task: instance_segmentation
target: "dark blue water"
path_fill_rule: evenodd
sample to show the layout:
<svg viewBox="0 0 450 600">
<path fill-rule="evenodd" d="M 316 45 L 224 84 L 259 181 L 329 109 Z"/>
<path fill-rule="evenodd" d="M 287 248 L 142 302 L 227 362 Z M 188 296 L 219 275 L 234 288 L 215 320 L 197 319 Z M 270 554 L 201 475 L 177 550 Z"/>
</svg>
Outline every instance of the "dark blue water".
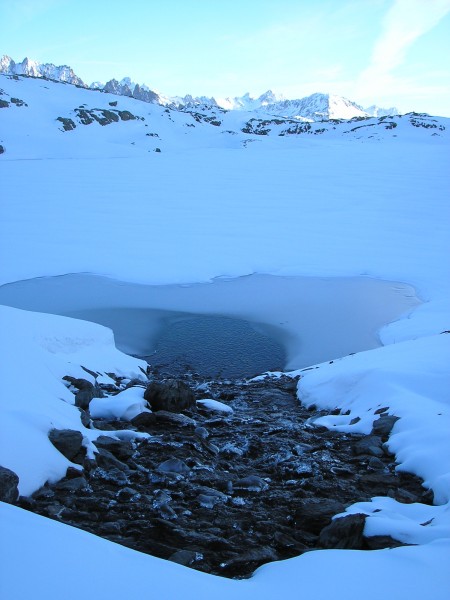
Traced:
<svg viewBox="0 0 450 600">
<path fill-rule="evenodd" d="M 193 316 L 180 319 L 168 325 L 157 339 L 155 353 L 144 357 L 151 366 L 173 374 L 179 374 L 191 369 L 205 377 L 219 377 L 230 378 L 251 377 L 269 370 L 282 370 L 287 358 L 283 347 L 274 340 L 256 331 L 247 321 L 219 316 Z"/>
</svg>

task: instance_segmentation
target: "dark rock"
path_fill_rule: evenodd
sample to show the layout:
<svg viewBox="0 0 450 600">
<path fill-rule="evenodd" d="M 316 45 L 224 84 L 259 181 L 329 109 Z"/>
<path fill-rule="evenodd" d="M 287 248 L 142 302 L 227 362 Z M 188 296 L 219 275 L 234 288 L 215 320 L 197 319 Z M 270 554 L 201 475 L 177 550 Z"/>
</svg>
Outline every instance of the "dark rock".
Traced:
<svg viewBox="0 0 450 600">
<path fill-rule="evenodd" d="M 90 416 L 88 412 L 80 408 L 80 419 L 83 426 L 87 428 L 90 428 L 91 424 L 91 420 Z"/>
<path fill-rule="evenodd" d="M 84 410 L 88 410 L 90 401 L 94 398 L 102 398 L 104 393 L 98 388 L 94 386 L 88 389 L 83 389 L 79 390 L 75 396 L 75 405 Z"/>
<path fill-rule="evenodd" d="M 134 453 L 134 449 L 132 444 L 130 441 L 117 439 L 107 436 L 102 435 L 97 438 L 93 443 L 100 449 L 100 448 L 108 451 L 118 458 L 122 461 L 125 461 L 131 458 Z"/>
<path fill-rule="evenodd" d="M 254 548 L 244 553 L 234 557 L 224 563 L 222 568 L 227 571 L 231 571 L 237 567 L 244 564 L 251 564 L 253 568 L 254 568 L 268 562 L 276 561 L 279 557 L 277 553 L 273 548 L 267 546 L 263 547 Z"/>
<path fill-rule="evenodd" d="M 375 416 L 376 415 L 381 414 L 389 410 L 389 407 L 383 407 L 374 411 Z"/>
<path fill-rule="evenodd" d="M 282 377 L 245 381 L 204 380 L 194 373 L 187 373 L 183 380 L 192 400 L 194 388 L 200 396 L 225 400 L 234 411 L 228 418 L 205 415 L 193 407 L 184 414 L 163 409 L 153 413 L 145 412 L 133 419 L 133 424 L 120 420 L 94 419 L 90 427 L 107 430 L 137 429 L 151 432 L 150 436 L 130 442 L 105 435 L 97 437 L 96 461 L 83 460 L 83 472 L 70 468 L 64 480 L 55 485 L 48 484 L 31 498 L 19 498 L 18 505 L 83 529 L 134 549 L 185 564 L 204 572 L 236 578 L 248 577 L 260 564 L 277 559 L 287 559 L 318 547 L 369 548 L 382 541 L 360 539 L 360 532 L 348 515 L 330 523 L 332 517 L 354 502 L 369 500 L 373 495 L 390 496 L 402 502 L 425 501 L 432 503 L 432 494 L 424 491 L 418 478 L 410 474 L 395 471 L 395 460 L 384 451 L 380 436 L 365 436 L 309 427 L 308 421 L 329 413 L 322 409 L 312 412 L 296 401 L 295 382 Z M 133 383 L 110 373 L 117 385 L 108 392 L 112 394 Z M 72 379 L 69 383 L 78 389 L 93 389 L 89 381 Z M 167 374 L 157 375 L 151 371 L 147 374 L 165 387 Z M 383 454 L 377 457 L 367 451 L 372 447 L 381 449 Z M 353 448 L 357 443 L 363 454 L 356 454 Z M 384 540 L 385 545 L 392 546 L 396 541 Z"/>
<path fill-rule="evenodd" d="M 89 381 L 85 379 L 81 378 L 75 378 L 71 376 L 64 376 L 63 379 L 64 380 L 68 382 L 72 385 L 79 390 L 81 390 L 90 389 L 94 387 L 92 383 Z"/>
<path fill-rule="evenodd" d="M 384 440 L 388 438 L 397 420 L 399 420 L 399 417 L 392 415 L 386 415 L 382 414 L 373 424 L 372 433 L 373 436 L 381 436 Z"/>
<path fill-rule="evenodd" d="M 55 487 L 58 491 L 63 491 L 76 492 L 86 488 L 88 485 L 86 479 L 83 477 L 77 477 L 77 478 L 62 480 L 57 483 Z"/>
<path fill-rule="evenodd" d="M 135 489 L 127 486 L 123 488 L 118 492 L 117 499 L 122 502 L 126 501 L 125 502 L 137 497 L 141 494 Z"/>
<path fill-rule="evenodd" d="M 363 438 L 358 441 L 354 446 L 354 451 L 356 455 L 366 454 L 371 455 L 377 457 L 381 457 L 385 455 L 382 448 L 382 441 L 381 437 L 372 435 Z"/>
<path fill-rule="evenodd" d="M 120 534 L 122 531 L 122 524 L 119 522 L 108 522 L 100 524 L 99 529 L 100 533 L 107 536 L 110 534 Z"/>
<path fill-rule="evenodd" d="M 374 456 L 373 456 L 369 459 L 368 463 L 368 467 L 373 470 L 383 470 L 387 467 L 386 466 L 380 459 Z"/>
<path fill-rule="evenodd" d="M 254 492 L 258 492 L 265 491 L 269 487 L 266 481 L 259 477 L 254 475 L 251 475 L 244 478 L 240 479 L 234 483 L 234 488 L 237 490 L 242 490 Z"/>
<path fill-rule="evenodd" d="M 184 382 L 174 379 L 170 379 L 163 383 L 159 383 L 153 382 L 148 385 L 144 394 L 144 397 L 149 403 L 153 411 L 158 411 L 163 410 L 171 412 L 180 412 L 183 410 L 189 409 L 195 406 L 195 397 L 193 392 Z"/>
<path fill-rule="evenodd" d="M 57 117 L 57 119 L 56 120 L 61 122 L 64 131 L 70 131 L 75 129 L 76 128 L 76 124 L 75 123 L 72 119 L 63 117 Z"/>
<path fill-rule="evenodd" d="M 130 112 L 126 110 L 122 111 L 118 111 L 118 116 L 119 114 L 120 119 L 124 121 L 133 120 L 134 120 L 138 118 Z"/>
<path fill-rule="evenodd" d="M 19 496 L 18 486 L 19 478 L 16 473 L 9 469 L 5 467 L 0 466 L 0 501 L 6 502 L 12 504 L 16 502 Z"/>
<path fill-rule="evenodd" d="M 132 419 L 131 423 L 139 429 L 148 429 L 155 425 L 156 419 L 154 413 L 148 412 L 142 412 Z"/>
<path fill-rule="evenodd" d="M 204 427 L 199 426 L 201 427 L 195 427 L 194 433 L 199 439 L 204 440 L 208 438 L 209 437 L 209 433 L 207 429 Z"/>
<path fill-rule="evenodd" d="M 96 460 L 99 467 L 108 469 L 115 468 L 127 474 L 130 470 L 128 466 L 117 458 L 108 450 L 100 446 L 96 455 Z"/>
<path fill-rule="evenodd" d="M 339 549 L 362 549 L 364 545 L 363 534 L 365 523 L 366 515 L 362 514 L 354 514 L 335 519 L 320 532 L 319 541 L 319 546 L 328 549 L 334 548 Z"/>
<path fill-rule="evenodd" d="M 83 389 L 85 390 L 80 390 L 76 393 L 75 398 L 75 405 L 84 410 L 88 410 L 90 401 L 94 398 L 93 390 Z"/>
<path fill-rule="evenodd" d="M 82 450 L 86 450 L 82 447 L 83 437 L 81 432 L 73 430 L 60 430 L 54 429 L 49 432 L 49 439 L 51 442 L 68 460 L 73 461 Z"/>
<path fill-rule="evenodd" d="M 318 534 L 323 528 L 329 524 L 333 516 L 343 511 L 345 507 L 343 503 L 336 500 L 325 498 L 306 498 L 298 500 L 297 510 L 295 512 L 294 520 L 297 527 L 301 527 L 311 532 Z"/>
<path fill-rule="evenodd" d="M 397 540 L 387 535 L 381 535 L 377 536 L 372 536 L 364 538 L 367 549 L 372 550 L 376 550 L 388 548 L 395 548 L 404 546 L 408 545 Z"/>
<path fill-rule="evenodd" d="M 191 470 L 184 462 L 176 458 L 172 458 L 165 461 L 158 466 L 158 471 L 165 473 L 171 473 L 184 475 L 188 475 Z"/>
<path fill-rule="evenodd" d="M 261 401 L 268 402 L 273 407 L 294 407 L 298 405 L 299 401 L 296 396 L 291 393 L 281 390 L 274 388 L 275 389 L 265 390 L 261 391 L 258 395 L 258 399 Z"/>
<path fill-rule="evenodd" d="M 111 467 L 107 469 L 101 468 L 96 469 L 93 473 L 94 477 L 97 479 L 108 482 L 111 482 L 119 486 L 125 486 L 129 484 L 129 481 L 126 473 L 122 470 L 116 467 Z"/>
<path fill-rule="evenodd" d="M 55 491 L 51 488 L 47 487 L 47 485 L 45 485 L 37 490 L 32 494 L 32 498 L 36 500 L 40 500 L 51 499 L 55 497 Z"/>
<path fill-rule="evenodd" d="M 72 479 L 80 477 L 81 474 L 82 476 L 83 471 L 79 469 L 69 466 L 66 471 L 66 479 Z"/>
<path fill-rule="evenodd" d="M 179 550 L 168 558 L 173 562 L 175 562 L 184 566 L 191 566 L 195 562 L 200 560 L 204 557 L 201 553 L 193 551 L 187 550 Z"/>
<path fill-rule="evenodd" d="M 179 413 L 175 413 L 164 410 L 160 410 L 155 413 L 155 417 L 156 423 L 160 423 L 168 425 L 172 425 L 180 427 L 185 427 L 189 426 L 194 428 L 196 424 L 195 420 L 185 415 Z"/>
</svg>

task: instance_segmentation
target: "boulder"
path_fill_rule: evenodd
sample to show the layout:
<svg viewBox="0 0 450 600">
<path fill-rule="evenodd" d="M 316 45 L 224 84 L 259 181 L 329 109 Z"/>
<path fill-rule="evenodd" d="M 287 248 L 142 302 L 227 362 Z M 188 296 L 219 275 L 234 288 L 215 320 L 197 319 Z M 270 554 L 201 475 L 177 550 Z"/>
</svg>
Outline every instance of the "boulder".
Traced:
<svg viewBox="0 0 450 600">
<path fill-rule="evenodd" d="M 150 428 L 154 426 L 156 421 L 155 414 L 150 412 L 142 412 L 132 419 L 130 423 L 139 429 L 146 429 Z"/>
<path fill-rule="evenodd" d="M 18 488 L 19 478 L 16 473 L 9 469 L 4 467 L 0 466 L 0 501 L 6 502 L 11 504 L 17 501 L 19 495 Z"/>
<path fill-rule="evenodd" d="M 77 477 L 72 479 L 62 480 L 56 484 L 55 489 L 59 491 L 77 492 L 85 488 L 89 485 L 84 477 Z"/>
<path fill-rule="evenodd" d="M 320 532 L 318 545 L 323 548 L 328 549 L 362 549 L 364 544 L 363 532 L 364 530 L 366 515 L 358 513 L 335 519 Z"/>
<path fill-rule="evenodd" d="M 382 448 L 382 439 L 378 436 L 372 435 L 363 438 L 356 443 L 354 447 L 354 453 L 357 455 L 361 455 L 361 454 L 374 456 L 376 457 L 380 457 L 384 456 L 384 452 Z"/>
<path fill-rule="evenodd" d="M 171 458 L 161 463 L 158 467 L 158 471 L 165 473 L 171 473 L 184 475 L 188 475 L 190 472 L 190 468 L 182 461 L 176 458 Z"/>
<path fill-rule="evenodd" d="M 298 502 L 298 506 L 295 512 L 294 519 L 296 526 L 311 532 L 317 534 L 325 527 L 329 524 L 333 516 L 343 511 L 345 507 L 340 501 L 327 498 L 301 498 Z"/>
<path fill-rule="evenodd" d="M 384 439 L 387 439 L 391 432 L 397 420 L 399 420 L 399 417 L 392 415 L 383 415 L 373 422 L 372 435 L 380 436 Z"/>
<path fill-rule="evenodd" d="M 170 379 L 163 383 L 159 383 L 153 382 L 148 385 L 144 394 L 144 398 L 148 401 L 153 411 L 158 411 L 163 410 L 171 412 L 180 412 L 183 410 L 189 409 L 195 406 L 195 397 L 193 392 L 184 382 L 174 379 Z"/>
<path fill-rule="evenodd" d="M 96 455 L 96 460 L 99 467 L 106 469 L 110 469 L 114 468 L 126 473 L 130 471 L 129 467 L 123 462 L 116 458 L 113 453 L 106 449 L 98 446 L 98 452 Z"/>
<path fill-rule="evenodd" d="M 94 398 L 98 398 L 103 397 L 103 393 L 99 388 L 95 386 L 89 381 L 85 379 L 81 378 L 76 378 L 69 376 L 65 376 L 63 379 L 68 382 L 74 387 L 78 389 L 78 391 L 75 395 L 75 405 L 83 410 L 87 410 L 89 406 L 90 401 Z"/>
<path fill-rule="evenodd" d="M 52 429 L 49 433 L 49 439 L 51 442 L 68 460 L 73 461 L 82 450 L 83 449 L 85 454 L 85 450 L 82 446 L 83 438 L 81 432 L 74 430 L 62 430 Z"/>
<path fill-rule="evenodd" d="M 161 423 L 167 425 L 171 425 L 181 427 L 186 427 L 188 426 L 193 427 L 197 426 L 195 420 L 185 415 L 179 413 L 175 413 L 164 410 L 158 410 L 154 416 L 157 423 Z"/>
<path fill-rule="evenodd" d="M 106 436 L 101 435 L 93 442 L 97 447 L 108 451 L 121 460 L 125 461 L 131 458 L 134 453 L 134 449 L 132 443 L 127 440 L 121 440 Z"/>
</svg>

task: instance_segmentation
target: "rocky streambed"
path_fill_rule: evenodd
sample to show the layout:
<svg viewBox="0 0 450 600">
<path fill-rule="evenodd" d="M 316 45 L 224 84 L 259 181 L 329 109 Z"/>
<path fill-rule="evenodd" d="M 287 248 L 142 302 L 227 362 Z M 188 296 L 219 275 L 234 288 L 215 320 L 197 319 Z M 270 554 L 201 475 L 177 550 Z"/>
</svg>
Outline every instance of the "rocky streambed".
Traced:
<svg viewBox="0 0 450 600">
<path fill-rule="evenodd" d="M 81 433 L 67 430 L 50 432 L 50 441 L 71 460 L 83 466 L 83 471 L 69 467 L 66 477 L 54 485 L 47 484 L 31 496 L 18 498 L 17 504 L 23 508 L 88 531 L 139 551 L 176 562 L 209 573 L 236 578 L 247 578 L 260 564 L 292 557 L 316 548 L 375 549 L 402 545 L 391 537 L 364 537 L 365 515 L 352 515 L 332 521 L 332 517 L 353 503 L 379 495 L 388 495 L 401 502 L 432 503 L 432 494 L 423 488 L 420 480 L 410 474 L 395 472 L 395 460 L 384 445 L 396 419 L 388 414 L 388 407 L 380 409 L 371 436 L 343 434 L 314 426 L 314 418 L 327 413 L 299 404 L 296 395 L 296 380 L 285 376 L 245 381 L 216 380 L 204 382 L 193 373 L 176 380 L 152 374 L 152 384 L 125 381 L 111 374 L 116 383 L 92 386 L 88 381 L 66 377 L 66 382 L 74 392 L 85 425 L 108 432 L 97 439 L 95 460 L 86 458 Z M 133 385 L 146 387 L 145 396 L 152 411 L 139 414 L 130 421 L 91 419 L 88 406 L 94 396 L 108 396 Z M 150 435 L 134 441 L 116 439 L 110 434 L 122 429 L 133 429 Z"/>
</svg>

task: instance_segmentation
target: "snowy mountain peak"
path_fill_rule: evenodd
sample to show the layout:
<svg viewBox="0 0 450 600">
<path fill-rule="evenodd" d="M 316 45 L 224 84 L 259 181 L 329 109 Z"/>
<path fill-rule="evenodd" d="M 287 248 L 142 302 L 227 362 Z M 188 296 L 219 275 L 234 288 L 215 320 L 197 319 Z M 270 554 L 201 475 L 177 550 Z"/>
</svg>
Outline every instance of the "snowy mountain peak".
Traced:
<svg viewBox="0 0 450 600">
<path fill-rule="evenodd" d="M 258 97 L 254 97 L 248 92 L 241 96 L 220 98 L 187 95 L 183 97 L 166 97 L 151 89 L 146 84 L 137 84 L 129 77 L 125 77 L 120 80 L 112 79 L 104 84 L 98 81 L 91 84 L 90 88 L 104 91 L 117 95 L 131 97 L 149 103 L 158 104 L 176 108 L 190 108 L 203 106 L 239 111 L 257 111 L 281 117 L 294 118 L 301 121 L 317 121 L 333 119 L 347 119 L 371 116 L 378 117 L 398 114 L 399 110 L 394 107 L 386 109 L 373 105 L 366 109 L 352 101 L 340 96 L 321 93 L 315 93 L 305 98 L 289 100 L 269 89 Z M 50 63 L 43 64 L 25 57 L 22 62 L 16 64 L 11 57 L 5 55 L 0 58 L 0 73 L 11 75 L 24 75 L 32 77 L 41 77 L 87 87 L 85 83 L 79 78 L 69 66 L 56 66 Z"/>
<path fill-rule="evenodd" d="M 372 105 L 369 107 L 364 109 L 366 113 L 370 116 L 377 117 L 399 115 L 399 109 L 395 107 L 386 108 L 382 108 L 376 105 Z"/>
<path fill-rule="evenodd" d="M 0 58 L 0 73 L 11 75 L 24 75 L 32 77 L 42 77 L 85 87 L 86 85 L 74 72 L 68 65 L 56 66 L 51 63 L 40 63 L 25 57 L 22 62 L 17 63 L 10 57 L 5 55 Z"/>
</svg>

